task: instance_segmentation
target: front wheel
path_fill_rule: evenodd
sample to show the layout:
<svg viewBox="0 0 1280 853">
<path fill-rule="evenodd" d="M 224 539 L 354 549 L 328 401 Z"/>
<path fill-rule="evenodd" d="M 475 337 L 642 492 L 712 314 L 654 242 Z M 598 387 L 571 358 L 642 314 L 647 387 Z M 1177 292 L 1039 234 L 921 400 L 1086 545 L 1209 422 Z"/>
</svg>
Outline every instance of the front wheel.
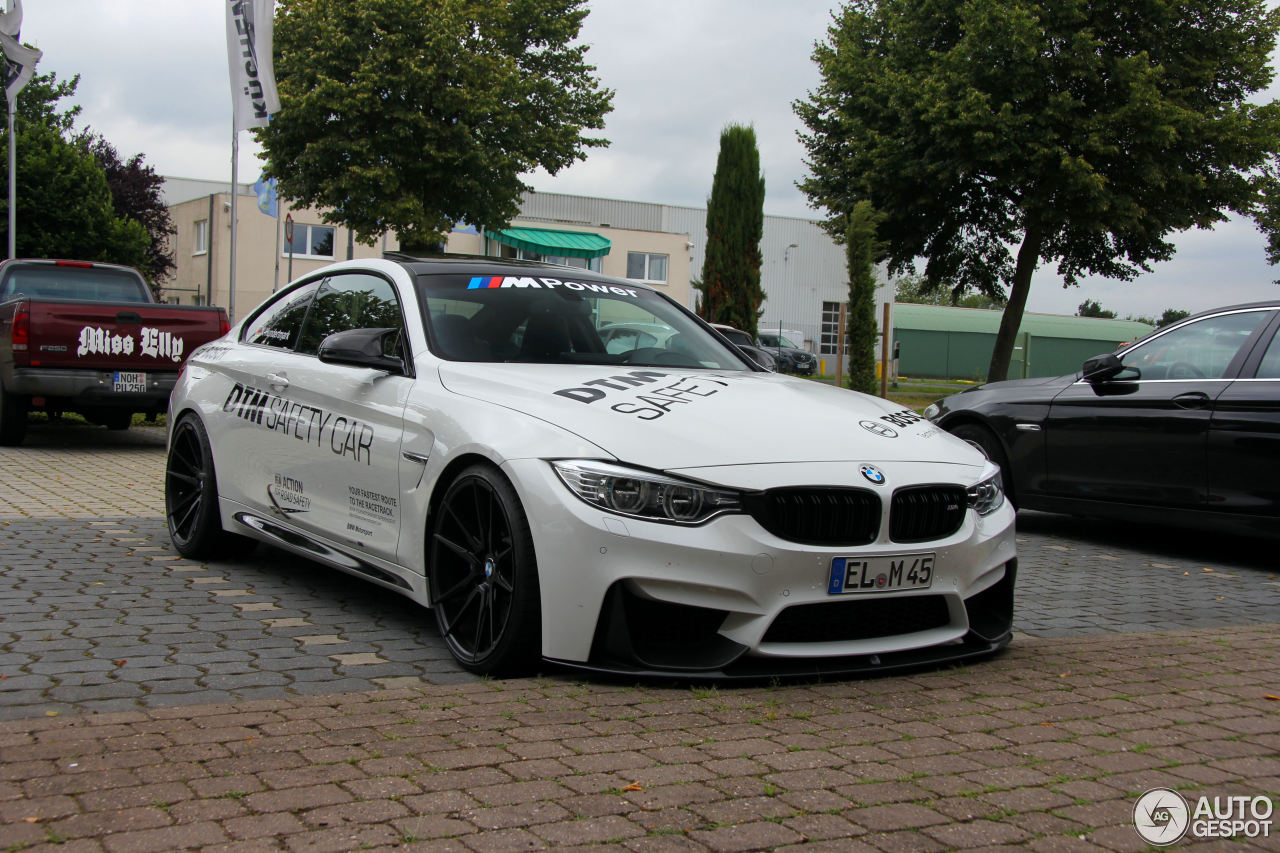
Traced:
<svg viewBox="0 0 1280 853">
<path fill-rule="evenodd" d="M 166 462 L 165 483 L 166 520 L 171 539 L 177 551 L 184 556 L 199 559 L 228 555 L 248 550 L 255 543 L 246 537 L 225 532 L 221 526 L 217 483 L 211 447 L 203 423 L 193 414 L 187 414 L 176 423 L 170 439 Z"/>
<path fill-rule="evenodd" d="M 540 601 L 536 562 L 529 524 L 513 487 L 500 472 L 488 465 L 474 465 L 466 469 L 448 486 L 430 521 L 427 555 L 430 600 L 441 634 L 453 656 L 463 668 L 480 675 L 518 674 L 527 670 L 541 657 Z"/>
<path fill-rule="evenodd" d="M 1011 505 L 1015 504 L 1013 474 L 1003 447 L 1001 443 L 993 431 L 982 425 L 970 423 L 963 423 L 949 430 L 955 436 L 978 446 L 990 460 L 1001 467 L 1002 480 L 1006 498 Z"/>
</svg>

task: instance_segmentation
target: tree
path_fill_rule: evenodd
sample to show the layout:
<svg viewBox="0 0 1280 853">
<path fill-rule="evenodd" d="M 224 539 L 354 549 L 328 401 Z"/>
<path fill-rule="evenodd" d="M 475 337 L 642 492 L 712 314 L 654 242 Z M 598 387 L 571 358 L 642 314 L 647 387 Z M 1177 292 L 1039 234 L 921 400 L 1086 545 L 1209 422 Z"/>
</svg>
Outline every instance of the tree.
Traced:
<svg viewBox="0 0 1280 853">
<path fill-rule="evenodd" d="M 815 205 L 827 208 L 834 234 L 855 202 L 867 198 L 886 218 L 879 235 L 886 241 L 891 274 L 923 258 L 928 281 L 959 281 L 990 295 L 1009 293 L 987 378 L 1004 379 L 1036 266 L 1055 262 L 1067 285 L 1088 273 L 1127 281 L 1173 254 L 1171 233 L 1224 221 L 1228 211 L 1254 216 L 1272 235 L 1280 258 L 1280 188 L 1273 157 L 1280 142 L 1280 104 L 1248 102 L 1272 80 L 1267 56 L 1275 45 L 1280 16 L 1260 0 L 1172 0 L 1041 3 L 1028 0 L 946 0 L 925 4 L 901 0 L 850 0 L 813 52 L 823 82 L 794 107 L 809 131 L 801 134 L 812 175 L 799 184 Z"/>
<path fill-rule="evenodd" d="M 306 205 L 328 209 L 323 220 L 350 227 L 360 241 L 371 245 L 384 232 L 395 229 L 403 246 L 411 248 L 442 242 L 458 220 L 489 228 L 503 227 L 518 213 L 521 194 L 530 189 L 519 177 L 539 166 L 552 174 L 586 156 L 583 149 L 608 145 L 606 139 L 584 135 L 584 129 L 601 129 L 614 93 L 600 88 L 583 45 L 573 45 L 587 12 L 583 0 L 364 0 L 358 4 L 322 0 L 280 0 L 274 30 L 274 68 L 282 108 L 257 135 L 266 150 L 266 173 L 279 179 L 279 196 Z"/>
<path fill-rule="evenodd" d="M 850 295 L 847 322 L 847 332 L 849 363 L 848 388 L 868 394 L 876 394 L 875 346 L 878 335 L 875 293 L 876 287 L 875 264 L 883 247 L 876 238 L 876 230 L 879 219 L 868 201 L 863 200 L 855 204 L 849 216 L 845 241 L 848 262 Z"/>
<path fill-rule="evenodd" d="M 17 140 L 16 167 L 17 231 L 15 245 L 17 256 L 81 259 L 139 266 L 145 262 L 148 239 L 144 226 L 116 214 L 106 177 L 90 153 L 67 138 L 80 107 L 59 110 L 58 101 L 74 94 L 79 76 L 60 82 L 54 73 L 34 77 L 19 95 L 15 120 Z M 8 194 L 0 198 L 0 243 L 8 244 Z M 7 131 L 0 147 L 0 156 L 7 162 L 9 141 Z"/>
<path fill-rule="evenodd" d="M 961 289 L 950 285 L 946 282 L 941 282 L 934 286 L 925 279 L 915 274 L 908 274 L 897 277 L 894 282 L 894 301 L 900 303 L 924 304 L 979 309 L 1002 309 L 1007 301 L 1001 296 L 992 296 L 981 293 L 971 293 L 960 295 Z"/>
<path fill-rule="evenodd" d="M 146 230 L 149 240 L 144 260 L 138 267 L 154 288 L 169 277 L 176 266 L 169 238 L 177 233 L 162 195 L 163 178 L 156 174 L 153 168 L 144 164 L 142 154 L 136 154 L 126 162 L 121 160 L 116 149 L 103 137 L 86 132 L 76 140 L 92 156 L 103 171 L 112 197 L 114 210 L 117 216 L 140 223 Z"/>
<path fill-rule="evenodd" d="M 1077 317 L 1085 317 L 1115 319 L 1117 315 L 1114 311 L 1103 309 L 1097 301 L 1087 299 L 1078 306 Z"/>
<path fill-rule="evenodd" d="M 145 260 L 149 238 L 142 224 L 116 215 L 108 182 L 92 155 L 62 137 L 53 126 L 25 121 L 18 129 L 16 182 L 17 214 L 16 254 L 20 257 L 68 258 L 140 266 Z M 0 242 L 8 244 L 8 196 L 0 200 Z M 7 163 L 9 139 L 6 135 L 0 154 Z"/>
<path fill-rule="evenodd" d="M 754 130 L 751 126 L 727 125 L 722 132 L 716 169 L 707 208 L 707 241 L 701 278 L 699 314 L 710 321 L 728 324 L 756 336 L 761 306 L 765 297 L 760 280 L 762 257 L 759 245 L 763 234 L 765 183 L 759 164 L 759 155 Z"/>
</svg>

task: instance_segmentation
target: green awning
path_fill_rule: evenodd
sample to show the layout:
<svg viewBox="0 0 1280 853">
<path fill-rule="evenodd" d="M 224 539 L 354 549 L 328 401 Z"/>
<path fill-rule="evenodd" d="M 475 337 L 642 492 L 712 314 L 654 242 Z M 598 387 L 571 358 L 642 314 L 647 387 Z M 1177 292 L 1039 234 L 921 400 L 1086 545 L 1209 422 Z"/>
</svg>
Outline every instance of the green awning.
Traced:
<svg viewBox="0 0 1280 853">
<path fill-rule="evenodd" d="M 611 247 L 611 240 L 594 233 L 532 228 L 509 228 L 487 231 L 486 236 L 507 245 L 544 255 L 590 259 L 607 255 Z"/>
</svg>

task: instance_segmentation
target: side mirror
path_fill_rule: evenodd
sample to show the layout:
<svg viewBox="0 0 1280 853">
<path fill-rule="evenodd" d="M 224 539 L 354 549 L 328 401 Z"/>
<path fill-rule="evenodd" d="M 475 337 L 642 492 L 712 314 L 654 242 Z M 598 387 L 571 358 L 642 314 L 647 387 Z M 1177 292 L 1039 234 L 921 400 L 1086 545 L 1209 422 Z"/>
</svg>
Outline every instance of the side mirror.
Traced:
<svg viewBox="0 0 1280 853">
<path fill-rule="evenodd" d="M 1141 379 L 1141 371 L 1135 367 L 1126 367 L 1115 353 L 1108 353 L 1087 359 L 1082 365 L 1082 379 L 1092 384 L 1103 383 L 1119 378 L 1131 381 Z"/>
<path fill-rule="evenodd" d="M 385 340 L 400 333 L 398 328 L 367 328 L 342 331 L 329 335 L 322 341 L 318 350 L 318 358 L 322 363 L 371 368 L 399 374 L 404 374 L 404 364 L 401 358 L 384 354 Z"/>
</svg>

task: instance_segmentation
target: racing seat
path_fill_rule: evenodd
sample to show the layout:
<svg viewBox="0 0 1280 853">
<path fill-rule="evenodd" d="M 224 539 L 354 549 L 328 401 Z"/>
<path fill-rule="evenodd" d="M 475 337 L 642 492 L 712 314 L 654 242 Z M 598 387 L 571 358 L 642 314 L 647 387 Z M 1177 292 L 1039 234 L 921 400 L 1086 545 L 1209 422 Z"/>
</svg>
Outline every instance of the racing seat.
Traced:
<svg viewBox="0 0 1280 853">
<path fill-rule="evenodd" d="M 470 318 L 457 314 L 445 314 L 433 318 L 433 327 L 438 345 L 446 357 L 470 361 L 483 361 L 490 360 L 491 355 L 489 343 L 475 336 Z"/>
<path fill-rule="evenodd" d="M 521 356 L 523 360 L 544 362 L 560 360 L 563 354 L 571 352 L 573 348 L 566 318 L 562 315 L 548 312 L 533 314 L 527 322 L 521 344 Z"/>
</svg>

